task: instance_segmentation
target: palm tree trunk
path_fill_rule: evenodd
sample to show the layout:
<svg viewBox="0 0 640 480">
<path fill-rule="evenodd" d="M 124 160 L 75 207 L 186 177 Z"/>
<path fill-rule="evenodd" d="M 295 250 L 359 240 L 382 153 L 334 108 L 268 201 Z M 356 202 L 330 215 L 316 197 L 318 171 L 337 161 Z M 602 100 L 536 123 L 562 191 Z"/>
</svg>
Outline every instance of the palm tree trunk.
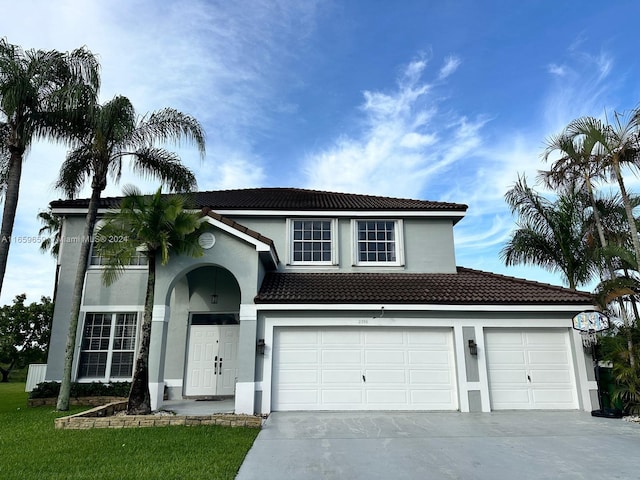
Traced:
<svg viewBox="0 0 640 480">
<path fill-rule="evenodd" d="M 148 265 L 148 276 L 146 289 L 144 313 L 141 329 L 141 336 L 130 393 L 128 399 L 127 414 L 131 415 L 138 414 L 149 414 L 151 411 L 151 403 L 149 387 L 149 354 L 151 335 L 152 318 L 154 299 L 155 278 L 156 272 L 156 251 L 147 251 Z"/>
<path fill-rule="evenodd" d="M 91 249 L 91 238 L 93 234 L 97 216 L 98 207 L 102 190 L 98 187 L 94 187 L 90 198 L 80 250 L 72 300 L 68 333 L 65 352 L 63 376 L 60 390 L 57 401 L 57 411 L 67 411 L 69 408 L 69 402 L 73 361 L 76 344 L 76 337 L 85 278 Z"/>
<path fill-rule="evenodd" d="M 18 201 L 24 149 L 18 147 L 10 146 L 10 160 L 7 178 L 2 223 L 0 229 L 0 291 L 1 293 L 7 264 L 9 251 L 13 230 Z"/>
<path fill-rule="evenodd" d="M 633 214 L 633 209 L 630 202 L 622 176 L 619 163 L 616 158 L 613 161 L 613 169 L 618 183 L 626 214 L 635 255 L 636 264 L 640 266 L 640 241 Z M 629 354 L 629 360 L 631 368 L 635 366 L 634 348 L 632 336 L 631 328 L 627 328 L 627 343 Z M 632 327 L 627 318 L 624 326 Z"/>
<path fill-rule="evenodd" d="M 615 160 L 613 164 L 615 175 L 619 185 L 620 192 L 624 205 L 627 218 L 629 224 L 629 228 L 633 244 L 637 264 L 640 265 L 640 241 L 633 213 L 633 209 L 629 199 L 621 172 L 619 163 Z"/>
</svg>

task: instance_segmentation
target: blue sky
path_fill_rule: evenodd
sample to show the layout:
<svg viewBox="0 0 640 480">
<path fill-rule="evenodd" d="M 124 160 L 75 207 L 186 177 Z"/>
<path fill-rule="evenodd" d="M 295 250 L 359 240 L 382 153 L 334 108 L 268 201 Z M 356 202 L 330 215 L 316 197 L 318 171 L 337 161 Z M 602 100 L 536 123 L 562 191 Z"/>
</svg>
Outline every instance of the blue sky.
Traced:
<svg viewBox="0 0 640 480">
<path fill-rule="evenodd" d="M 69 50 L 84 44 L 101 58 L 103 102 L 120 93 L 130 98 L 140 114 L 168 106 L 196 115 L 207 131 L 207 158 L 201 163 L 193 149 L 179 149 L 185 163 L 197 173 L 200 190 L 269 186 L 288 186 L 468 203 L 468 215 L 455 227 L 457 264 L 561 285 L 560 277 L 535 268 L 503 267 L 497 255 L 514 224 L 502 197 L 520 173 L 535 176 L 545 139 L 576 117 L 636 108 L 640 99 L 637 28 L 640 6 L 636 1 L 400 1 L 247 0 L 243 1 L 63 0 L 26 0 L 3 5 L 0 35 L 26 48 Z M 37 213 L 61 195 L 52 188 L 65 148 L 44 143 L 33 145 L 25 163 L 15 236 L 37 236 Z M 54 261 L 38 252 L 37 245 L 13 243 L 0 305 L 25 291 L 32 301 L 53 293 Z M 125 174 L 120 185 L 110 185 L 105 195 L 119 195 L 123 184 L 135 182 L 149 192 L 158 186 Z M 637 180 L 629 178 L 630 186 L 637 189 Z"/>
</svg>

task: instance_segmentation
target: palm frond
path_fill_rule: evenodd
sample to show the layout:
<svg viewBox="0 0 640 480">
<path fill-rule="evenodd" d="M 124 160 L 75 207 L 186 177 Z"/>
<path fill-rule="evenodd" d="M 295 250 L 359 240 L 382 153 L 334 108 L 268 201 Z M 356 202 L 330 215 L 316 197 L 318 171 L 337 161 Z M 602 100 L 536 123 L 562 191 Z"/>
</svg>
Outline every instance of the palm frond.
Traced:
<svg viewBox="0 0 640 480">
<path fill-rule="evenodd" d="M 85 146 L 81 146 L 68 152 L 67 156 L 60 169 L 59 176 L 55 184 L 55 188 L 62 190 L 68 198 L 74 198 L 92 174 L 92 162 L 94 155 L 90 147 Z"/>
<path fill-rule="evenodd" d="M 178 192 L 195 190 L 197 187 L 197 183 L 194 173 L 180 162 L 178 155 L 161 148 L 147 147 L 136 150 L 131 154 L 133 158 L 132 169 L 136 172 L 147 178 L 155 178 L 160 180 L 167 185 L 170 190 Z"/>
<path fill-rule="evenodd" d="M 202 158 L 204 158 L 205 152 L 205 133 L 200 123 L 193 117 L 171 108 L 166 108 L 144 116 L 138 121 L 138 125 L 132 139 L 132 144 L 136 147 L 143 147 L 152 145 L 155 141 L 172 143 L 178 145 L 184 140 L 189 143 L 195 145 L 198 149 Z"/>
</svg>

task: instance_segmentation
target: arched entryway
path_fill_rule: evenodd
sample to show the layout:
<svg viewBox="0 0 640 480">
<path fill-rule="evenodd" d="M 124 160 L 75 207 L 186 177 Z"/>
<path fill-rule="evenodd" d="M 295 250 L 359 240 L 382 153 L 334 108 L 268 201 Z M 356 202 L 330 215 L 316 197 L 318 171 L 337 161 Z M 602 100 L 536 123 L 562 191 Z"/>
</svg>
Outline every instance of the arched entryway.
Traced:
<svg viewBox="0 0 640 480">
<path fill-rule="evenodd" d="M 241 294 L 239 285 L 232 273 L 227 269 L 214 265 L 199 266 L 188 272 L 176 284 L 171 296 L 171 316 L 169 320 L 165 372 L 170 387 L 169 398 L 206 398 L 229 397 L 235 395 L 235 387 L 238 375 L 239 314 Z"/>
</svg>

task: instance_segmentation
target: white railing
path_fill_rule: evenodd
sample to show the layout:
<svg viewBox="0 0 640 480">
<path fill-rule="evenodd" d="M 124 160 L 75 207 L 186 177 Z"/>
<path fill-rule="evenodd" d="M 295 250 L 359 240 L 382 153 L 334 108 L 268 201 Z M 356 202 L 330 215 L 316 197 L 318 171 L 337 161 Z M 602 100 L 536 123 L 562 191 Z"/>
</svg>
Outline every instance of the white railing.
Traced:
<svg viewBox="0 0 640 480">
<path fill-rule="evenodd" d="M 26 392 L 31 392 L 35 387 L 38 383 L 44 382 L 46 373 L 47 364 L 30 364 L 29 366 L 25 389 Z"/>
</svg>

